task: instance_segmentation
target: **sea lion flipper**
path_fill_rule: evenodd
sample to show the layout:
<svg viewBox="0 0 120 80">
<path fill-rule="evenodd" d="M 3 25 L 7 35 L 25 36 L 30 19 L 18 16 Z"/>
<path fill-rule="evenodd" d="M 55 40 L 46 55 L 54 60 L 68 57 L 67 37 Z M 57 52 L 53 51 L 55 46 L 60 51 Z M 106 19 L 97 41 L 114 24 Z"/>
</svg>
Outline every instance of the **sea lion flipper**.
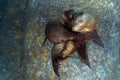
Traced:
<svg viewBox="0 0 120 80">
<path fill-rule="evenodd" d="M 95 30 L 93 34 L 93 40 L 94 38 L 93 42 L 100 46 L 104 48 L 104 46 L 101 39 L 96 30 Z"/>
<path fill-rule="evenodd" d="M 79 57 L 81 61 L 82 62 L 87 65 L 87 66 L 91 68 L 89 61 L 87 52 L 86 51 L 86 43 L 79 43 L 79 46 L 77 46 L 77 52 Z"/>
<path fill-rule="evenodd" d="M 59 67 L 59 62 L 58 64 L 57 56 L 55 56 L 54 52 L 55 46 L 55 44 L 52 49 L 51 56 L 53 69 L 55 74 L 58 76 L 60 76 L 58 71 Z"/>
<path fill-rule="evenodd" d="M 58 68 L 59 70 L 59 65 L 58 61 L 54 58 L 52 58 L 52 61 L 53 69 L 55 73 L 58 77 L 60 76 L 59 73 Z"/>
</svg>

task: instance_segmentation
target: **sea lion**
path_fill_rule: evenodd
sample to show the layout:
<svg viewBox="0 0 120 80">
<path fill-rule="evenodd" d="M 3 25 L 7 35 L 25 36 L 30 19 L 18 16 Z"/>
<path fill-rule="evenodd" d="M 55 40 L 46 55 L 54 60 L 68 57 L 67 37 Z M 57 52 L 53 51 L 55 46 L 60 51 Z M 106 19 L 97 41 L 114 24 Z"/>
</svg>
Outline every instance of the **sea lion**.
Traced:
<svg viewBox="0 0 120 80">
<path fill-rule="evenodd" d="M 73 31 L 70 31 L 73 35 L 74 33 L 75 39 L 67 42 L 63 42 L 59 44 L 55 44 L 53 48 L 52 49 L 51 56 L 52 54 L 52 62 L 54 71 L 57 76 L 61 76 L 59 74 L 59 61 L 61 61 L 67 58 L 73 53 L 76 51 L 77 51 L 77 53 L 81 61 L 82 62 L 87 65 L 87 66 L 91 68 L 89 61 L 88 55 L 86 51 L 86 46 L 87 42 L 92 41 L 96 42 L 95 43 L 99 42 L 97 43 L 102 43 L 100 38 L 95 29 L 96 27 L 96 22 L 94 18 L 95 17 L 93 17 L 89 14 L 79 13 L 81 14 L 76 14 L 71 22 L 73 22 L 72 25 L 71 29 L 73 29 Z M 78 23 L 76 24 L 74 24 L 74 22 L 76 23 L 77 21 L 77 20 L 81 20 L 82 18 L 83 22 L 78 21 Z M 77 30 L 74 30 L 74 26 L 75 27 L 79 27 L 77 28 L 75 28 Z M 83 29 L 86 28 L 90 30 Z M 87 16 L 85 17 L 82 16 Z M 81 28 L 82 25 L 82 30 Z M 64 27 L 66 27 L 65 25 Z M 89 20 L 86 20 L 87 19 Z M 90 25 L 87 25 L 88 24 Z"/>
<path fill-rule="evenodd" d="M 86 43 L 90 41 L 93 41 L 99 45 L 103 46 L 100 44 L 102 44 L 101 40 L 95 29 L 96 27 L 96 21 L 94 17 L 87 13 L 77 13 L 73 11 L 72 16 L 72 17 L 69 16 L 70 14 L 63 13 L 63 15 L 66 14 L 63 18 L 63 23 L 57 19 L 56 20 L 52 20 L 48 21 L 47 25 L 46 26 L 45 31 L 46 39 L 47 39 L 54 44 L 53 48 L 52 49 L 51 55 L 52 59 L 53 71 L 54 69 L 55 74 L 59 76 L 58 67 L 59 69 L 59 61 L 63 60 L 69 57 L 69 55 L 76 51 L 77 51 L 78 56 L 79 56 L 81 61 L 89 67 L 91 67 L 89 62 L 88 55 L 86 52 Z M 66 17 L 65 19 L 65 16 L 68 16 L 68 18 Z M 45 40 L 44 41 L 45 43 Z"/>
</svg>

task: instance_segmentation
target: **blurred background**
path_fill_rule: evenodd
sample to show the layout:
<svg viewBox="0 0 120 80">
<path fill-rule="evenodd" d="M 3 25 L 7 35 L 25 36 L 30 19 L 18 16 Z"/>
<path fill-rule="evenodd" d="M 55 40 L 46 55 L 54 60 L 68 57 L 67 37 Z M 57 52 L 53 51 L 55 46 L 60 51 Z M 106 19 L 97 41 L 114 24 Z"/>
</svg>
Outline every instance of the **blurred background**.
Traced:
<svg viewBox="0 0 120 80">
<path fill-rule="evenodd" d="M 120 0 L 67 0 L 0 0 L 0 80 L 120 80 Z M 60 73 L 61 77 L 59 78 L 54 74 L 53 69 L 51 63 L 51 49 L 53 45 L 48 40 L 45 45 L 41 50 L 40 48 L 42 43 L 44 39 L 44 31 L 46 23 L 49 18 L 58 17 L 60 17 L 63 11 L 64 11 L 71 8 L 79 12 L 79 11 L 83 11 L 89 13 L 95 17 L 97 21 L 97 31 L 99 34 L 102 40 L 105 47 L 106 48 L 103 48 L 91 42 L 87 44 L 87 51 L 89 55 L 90 62 L 92 69 L 89 68 L 81 62 L 76 54 L 71 54 L 75 57 L 71 57 L 62 62 L 61 68 L 60 69 Z"/>
</svg>

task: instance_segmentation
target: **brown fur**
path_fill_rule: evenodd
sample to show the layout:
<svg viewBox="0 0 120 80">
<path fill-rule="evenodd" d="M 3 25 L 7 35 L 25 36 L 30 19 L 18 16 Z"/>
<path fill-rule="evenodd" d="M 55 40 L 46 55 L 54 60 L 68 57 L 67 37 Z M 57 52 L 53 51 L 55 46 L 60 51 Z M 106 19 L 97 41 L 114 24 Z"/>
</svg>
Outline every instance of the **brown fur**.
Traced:
<svg viewBox="0 0 120 80">
<path fill-rule="evenodd" d="M 53 21 L 49 21 L 46 26 L 45 33 L 46 36 L 48 40 L 55 44 L 61 43 L 62 42 L 66 42 L 70 40 L 73 40 L 74 38 L 74 37 L 69 31 L 65 29 L 63 24 L 61 23 L 59 22 L 61 21 L 55 20 Z"/>
</svg>

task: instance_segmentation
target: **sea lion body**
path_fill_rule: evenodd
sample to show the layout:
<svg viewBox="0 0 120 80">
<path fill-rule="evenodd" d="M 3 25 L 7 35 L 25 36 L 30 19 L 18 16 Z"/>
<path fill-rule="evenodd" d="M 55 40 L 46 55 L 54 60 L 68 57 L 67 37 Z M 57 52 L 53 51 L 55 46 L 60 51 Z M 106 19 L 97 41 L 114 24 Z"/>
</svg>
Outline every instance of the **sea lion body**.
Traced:
<svg viewBox="0 0 120 80">
<path fill-rule="evenodd" d="M 55 44 L 61 43 L 62 42 L 66 42 L 75 38 L 73 36 L 68 30 L 65 29 L 63 24 L 58 20 L 53 20 L 55 21 L 51 20 L 53 21 L 48 21 L 47 26 L 46 24 L 45 34 L 48 40 Z"/>
</svg>

